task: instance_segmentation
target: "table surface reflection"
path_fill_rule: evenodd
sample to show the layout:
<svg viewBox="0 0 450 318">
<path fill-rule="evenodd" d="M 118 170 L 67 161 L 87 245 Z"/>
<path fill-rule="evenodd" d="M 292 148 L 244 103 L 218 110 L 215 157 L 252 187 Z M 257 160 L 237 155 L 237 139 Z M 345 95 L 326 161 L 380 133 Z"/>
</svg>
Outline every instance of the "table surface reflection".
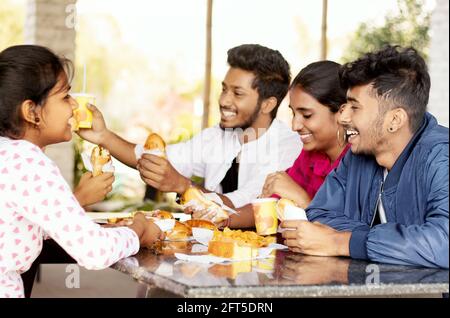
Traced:
<svg viewBox="0 0 450 318">
<path fill-rule="evenodd" d="M 222 264 L 201 264 L 177 260 L 173 253 L 202 254 L 200 245 L 193 242 L 164 242 L 155 249 L 142 249 L 137 255 L 122 260 L 112 266 L 113 268 L 130 275 L 140 282 L 183 297 L 324 297 L 345 296 L 408 295 L 449 293 L 449 270 L 380 264 L 353 260 L 348 258 L 307 256 L 286 251 L 277 250 L 273 258 Z"/>
</svg>

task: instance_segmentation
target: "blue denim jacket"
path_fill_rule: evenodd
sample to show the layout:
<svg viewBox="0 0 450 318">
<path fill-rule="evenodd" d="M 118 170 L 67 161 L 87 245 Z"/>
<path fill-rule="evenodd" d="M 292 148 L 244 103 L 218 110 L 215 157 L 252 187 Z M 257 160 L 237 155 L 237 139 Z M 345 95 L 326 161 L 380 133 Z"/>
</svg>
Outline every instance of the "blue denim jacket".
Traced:
<svg viewBox="0 0 450 318">
<path fill-rule="evenodd" d="M 358 259 L 367 259 L 376 262 L 407 265 L 448 268 L 449 264 L 449 132 L 448 128 L 438 125 L 436 120 L 431 114 L 426 113 L 424 121 L 396 162 L 383 183 L 383 167 L 379 166 L 373 156 L 356 155 L 349 151 L 337 169 L 331 172 L 307 209 L 307 216 L 310 221 L 317 221 L 341 231 L 351 231 L 350 246 L 350 257 Z M 372 226 L 379 196 L 381 198 L 388 223 Z"/>
</svg>

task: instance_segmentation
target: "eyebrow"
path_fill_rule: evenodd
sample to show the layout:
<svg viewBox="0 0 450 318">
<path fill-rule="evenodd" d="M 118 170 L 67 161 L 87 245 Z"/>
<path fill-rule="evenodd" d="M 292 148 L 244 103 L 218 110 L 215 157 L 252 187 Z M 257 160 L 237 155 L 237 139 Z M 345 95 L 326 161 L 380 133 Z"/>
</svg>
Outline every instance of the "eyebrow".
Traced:
<svg viewBox="0 0 450 318">
<path fill-rule="evenodd" d="M 295 107 L 291 105 L 288 106 L 293 110 L 296 109 L 294 110 L 305 111 L 312 111 L 312 109 L 311 108 L 301 107 L 303 106 L 297 107 Z"/>
<path fill-rule="evenodd" d="M 232 85 L 228 85 L 224 82 L 222 82 L 222 86 L 229 87 L 235 89 L 240 89 L 245 90 L 247 89 L 241 86 Z"/>
<path fill-rule="evenodd" d="M 359 102 L 356 98 L 349 96 L 347 96 L 347 101 L 352 102 L 354 102 L 360 104 Z"/>
</svg>

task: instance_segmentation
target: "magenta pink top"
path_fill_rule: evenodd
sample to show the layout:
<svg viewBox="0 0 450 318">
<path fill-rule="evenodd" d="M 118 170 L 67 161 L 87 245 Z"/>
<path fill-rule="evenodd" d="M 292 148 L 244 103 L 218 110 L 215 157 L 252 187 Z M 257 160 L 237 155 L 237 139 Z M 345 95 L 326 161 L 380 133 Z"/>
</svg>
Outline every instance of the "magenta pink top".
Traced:
<svg viewBox="0 0 450 318">
<path fill-rule="evenodd" d="M 313 198 L 329 173 L 338 166 L 340 162 L 347 152 L 351 145 L 347 145 L 337 159 L 332 164 L 327 155 L 323 153 L 311 151 L 302 150 L 299 156 L 294 163 L 292 167 L 287 170 L 288 175 L 307 192 L 311 199 Z"/>
</svg>

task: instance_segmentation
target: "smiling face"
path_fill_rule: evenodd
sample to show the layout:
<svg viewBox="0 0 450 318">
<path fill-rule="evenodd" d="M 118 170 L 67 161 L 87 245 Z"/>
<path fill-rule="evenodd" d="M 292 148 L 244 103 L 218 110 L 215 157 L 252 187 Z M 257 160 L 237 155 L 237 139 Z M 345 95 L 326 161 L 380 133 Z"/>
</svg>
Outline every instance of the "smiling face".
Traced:
<svg viewBox="0 0 450 318">
<path fill-rule="evenodd" d="M 331 149 L 336 147 L 337 143 L 337 131 L 339 127 L 337 120 L 338 113 L 331 112 L 329 107 L 323 105 L 310 95 L 303 90 L 300 86 L 295 86 L 289 91 L 290 99 L 290 107 L 293 111 L 292 128 L 294 131 L 298 132 L 303 143 L 303 148 L 308 151 L 315 151 L 326 152 Z"/>
<path fill-rule="evenodd" d="M 72 138 L 71 126 L 69 122 L 73 115 L 73 111 L 77 106 L 76 101 L 69 95 L 70 85 L 68 84 L 66 75 L 63 74 L 58 77 L 58 82 L 52 89 L 41 110 L 41 123 L 39 127 L 40 130 L 39 137 L 45 145 L 53 144 L 61 142 L 68 141 Z"/>
<path fill-rule="evenodd" d="M 371 85 L 356 86 L 348 90 L 347 97 L 348 102 L 342 110 L 339 120 L 346 133 L 347 139 L 351 146 L 351 151 L 356 154 L 369 155 L 376 155 L 381 152 L 389 142 L 386 133 L 387 128 L 385 124 L 385 112 L 380 111 L 380 106 L 379 101 L 375 96 Z"/>
<path fill-rule="evenodd" d="M 255 78 L 254 73 L 237 68 L 230 68 L 227 73 L 222 83 L 222 92 L 219 99 L 221 117 L 220 126 L 222 129 L 229 128 L 240 128 L 245 129 L 251 126 L 259 116 L 261 105 L 258 101 L 259 95 L 256 89 L 252 88 L 252 84 Z"/>
</svg>

